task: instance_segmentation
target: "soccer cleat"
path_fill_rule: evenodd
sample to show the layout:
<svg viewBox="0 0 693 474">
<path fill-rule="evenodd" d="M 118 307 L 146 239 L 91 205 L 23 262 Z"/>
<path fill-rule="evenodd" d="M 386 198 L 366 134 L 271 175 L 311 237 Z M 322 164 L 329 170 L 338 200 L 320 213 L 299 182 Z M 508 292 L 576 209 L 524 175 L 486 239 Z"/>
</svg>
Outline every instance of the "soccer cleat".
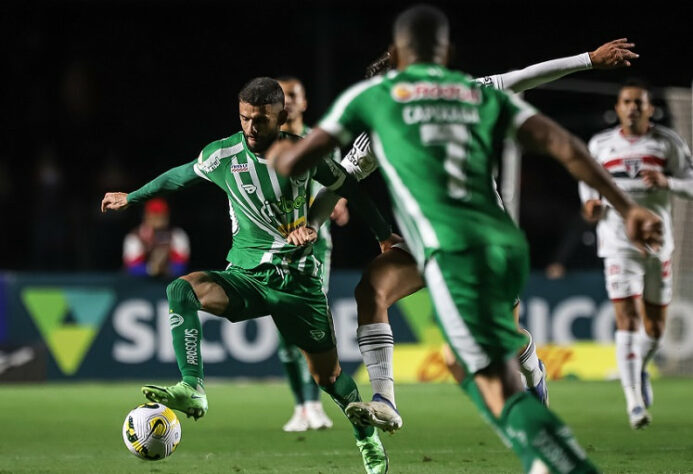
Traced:
<svg viewBox="0 0 693 474">
<path fill-rule="evenodd" d="M 332 420 L 326 414 L 320 401 L 311 401 L 305 403 L 305 414 L 308 422 L 309 428 L 314 430 L 327 429 L 331 428 L 333 424 Z"/>
<path fill-rule="evenodd" d="M 348 405 L 345 412 L 350 421 L 355 424 L 361 426 L 371 425 L 387 432 L 394 432 L 398 430 L 402 427 L 403 423 L 402 419 L 395 407 L 389 400 L 376 393 L 371 402 L 353 402 Z"/>
<path fill-rule="evenodd" d="M 377 431 L 374 431 L 372 435 L 367 437 L 362 440 L 357 440 L 356 443 L 361 453 L 365 469 L 368 474 L 383 474 L 388 472 L 389 462 L 386 452 L 378 436 Z"/>
<path fill-rule="evenodd" d="M 629 420 L 630 424 L 633 429 L 641 429 L 645 427 L 651 423 L 651 416 L 643 406 L 637 406 L 632 409 L 628 412 Z"/>
<path fill-rule="evenodd" d="M 296 405 L 292 416 L 288 422 L 282 427 L 283 431 L 288 432 L 303 432 L 308 430 L 310 426 L 304 405 Z"/>
<path fill-rule="evenodd" d="M 141 389 L 146 398 L 154 402 L 163 404 L 172 409 L 177 410 L 196 420 L 202 417 L 207 412 L 208 408 L 207 398 L 203 388 L 199 385 L 197 389 L 185 382 L 181 381 L 175 385 L 167 387 L 163 387 L 152 385 L 145 385 Z"/>
<path fill-rule="evenodd" d="M 648 370 L 643 370 L 641 373 L 641 385 L 642 397 L 644 401 L 645 408 L 649 408 L 653 402 L 653 390 Z"/>
<path fill-rule="evenodd" d="M 541 379 L 539 381 L 534 387 L 534 391 L 537 396 L 542 404 L 548 407 L 549 405 L 549 396 L 547 384 L 547 376 L 545 367 L 542 361 L 538 360 L 539 366 L 542 373 Z"/>
</svg>

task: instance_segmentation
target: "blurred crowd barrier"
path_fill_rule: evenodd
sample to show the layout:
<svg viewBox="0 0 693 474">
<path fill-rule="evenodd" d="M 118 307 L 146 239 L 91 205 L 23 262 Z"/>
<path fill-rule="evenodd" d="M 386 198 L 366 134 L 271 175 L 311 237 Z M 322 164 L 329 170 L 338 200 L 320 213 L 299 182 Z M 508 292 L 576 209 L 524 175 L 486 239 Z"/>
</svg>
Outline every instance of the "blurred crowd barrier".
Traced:
<svg viewBox="0 0 693 474">
<path fill-rule="evenodd" d="M 118 274 L 68 274 L 0 273 L 0 381 L 143 379 L 176 379 L 178 375 L 168 322 L 168 306 L 165 297 L 166 281 L 134 278 Z M 540 273 L 531 274 L 521 305 L 521 323 L 531 331 L 552 378 L 612 379 L 617 377 L 613 343 L 613 312 L 605 291 L 601 272 L 569 273 L 564 279 L 548 280 Z M 205 373 L 208 377 L 263 378 L 284 376 L 277 354 L 278 339 L 276 328 L 269 317 L 232 324 L 225 320 L 200 311 L 204 333 L 202 349 Z M 423 290 L 395 304 L 389 313 L 396 341 L 395 376 L 398 383 L 450 381 L 439 350 L 444 340 L 437 328 L 427 291 Z M 367 380 L 356 340 L 357 313 L 353 290 L 361 275 L 354 271 L 334 271 L 330 287 L 330 299 L 340 356 L 344 368 L 362 382 Z M 670 307 L 669 322 L 662 347 L 655 360 L 655 372 L 668 375 L 693 375 L 693 302 L 679 299 Z"/>
</svg>

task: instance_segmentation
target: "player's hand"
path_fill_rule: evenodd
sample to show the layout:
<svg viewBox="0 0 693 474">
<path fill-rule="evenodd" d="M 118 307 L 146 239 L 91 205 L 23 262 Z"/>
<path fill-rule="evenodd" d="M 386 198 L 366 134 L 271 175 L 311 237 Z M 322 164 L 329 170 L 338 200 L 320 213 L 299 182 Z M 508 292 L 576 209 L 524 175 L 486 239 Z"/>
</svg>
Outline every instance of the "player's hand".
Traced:
<svg viewBox="0 0 693 474">
<path fill-rule="evenodd" d="M 343 227 L 349 222 L 350 216 L 349 210 L 347 206 L 347 200 L 344 198 L 340 198 L 336 204 L 333 211 L 330 216 L 330 219 L 334 221 L 338 226 Z"/>
<path fill-rule="evenodd" d="M 628 236 L 631 241 L 641 252 L 644 255 L 658 251 L 661 246 L 663 240 L 662 231 L 662 222 L 660 218 L 650 211 L 643 207 L 637 205 L 632 207 L 625 216 L 626 230 Z"/>
<path fill-rule="evenodd" d="M 594 69 L 612 69 L 631 66 L 630 60 L 638 58 L 639 55 L 630 50 L 636 44 L 628 42 L 627 38 L 622 38 L 604 44 L 595 50 L 589 53 L 590 59 Z"/>
<path fill-rule="evenodd" d="M 658 171 L 652 170 L 642 170 L 641 174 L 643 181 L 648 189 L 656 188 L 660 188 L 665 189 L 669 187 L 668 181 L 666 176 L 662 173 Z"/>
<path fill-rule="evenodd" d="M 301 226 L 291 232 L 287 237 L 287 242 L 293 245 L 299 246 L 303 246 L 312 243 L 316 241 L 318 235 L 316 230 L 311 227 Z"/>
<path fill-rule="evenodd" d="M 390 237 L 385 240 L 380 242 L 381 252 L 383 253 L 391 249 L 395 244 L 401 243 L 405 240 L 402 237 L 395 233 L 391 233 Z"/>
<path fill-rule="evenodd" d="M 597 199 L 591 199 L 586 201 L 583 207 L 583 217 L 587 222 L 594 223 L 600 220 L 604 216 L 606 208 L 601 200 Z"/>
<path fill-rule="evenodd" d="M 122 210 L 128 207 L 129 204 L 127 200 L 127 193 L 117 192 L 113 193 L 106 193 L 102 201 L 101 206 L 101 212 L 105 212 L 108 210 Z"/>
</svg>

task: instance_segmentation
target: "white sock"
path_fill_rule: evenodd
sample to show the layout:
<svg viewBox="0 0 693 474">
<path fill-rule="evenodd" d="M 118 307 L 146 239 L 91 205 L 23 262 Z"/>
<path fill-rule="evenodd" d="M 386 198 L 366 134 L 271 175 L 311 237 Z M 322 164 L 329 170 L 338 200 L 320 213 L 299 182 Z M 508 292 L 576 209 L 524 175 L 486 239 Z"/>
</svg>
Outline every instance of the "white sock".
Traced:
<svg viewBox="0 0 693 474">
<path fill-rule="evenodd" d="M 388 399 L 395 406 L 394 382 L 392 358 L 393 360 L 394 342 L 390 325 L 386 323 L 375 323 L 359 326 L 357 330 L 357 341 L 365 364 L 367 369 L 373 393 L 378 393 Z"/>
<path fill-rule="evenodd" d="M 648 335 L 645 331 L 641 331 L 637 337 L 637 342 L 642 360 L 642 369 L 645 370 L 649 362 L 653 357 L 657 350 L 659 346 L 659 339 L 655 339 Z"/>
<path fill-rule="evenodd" d="M 636 406 L 644 406 L 641 390 L 641 381 L 642 359 L 639 349 L 636 344 L 636 332 L 632 332 L 623 330 L 617 330 L 615 334 L 616 348 L 616 357 L 622 386 L 625 396 L 627 404 L 627 408 L 629 412 Z"/>
<path fill-rule="evenodd" d="M 527 330 L 521 329 L 529 338 L 529 343 L 523 352 L 518 358 L 520 366 L 520 370 L 526 381 L 528 387 L 535 387 L 540 381 L 542 376 L 542 372 L 539 366 L 539 360 L 536 353 L 536 348 L 531 334 Z"/>
</svg>

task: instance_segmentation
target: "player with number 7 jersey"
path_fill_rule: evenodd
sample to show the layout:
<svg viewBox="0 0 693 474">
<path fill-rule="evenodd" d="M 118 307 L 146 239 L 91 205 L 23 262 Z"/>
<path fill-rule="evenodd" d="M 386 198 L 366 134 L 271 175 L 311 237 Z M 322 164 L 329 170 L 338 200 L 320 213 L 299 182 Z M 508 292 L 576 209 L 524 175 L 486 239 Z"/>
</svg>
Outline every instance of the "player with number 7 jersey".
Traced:
<svg viewBox="0 0 693 474">
<path fill-rule="evenodd" d="M 518 99 L 490 88 L 482 88 L 468 75 L 430 64 L 414 64 L 402 72 L 395 71 L 360 83 L 341 96 L 318 126 L 345 144 L 353 138 L 354 121 L 360 126 L 378 124 L 371 135 L 373 149 L 380 159 L 381 169 L 392 193 L 395 213 L 404 235 L 420 265 L 437 249 L 459 250 L 483 244 L 514 245 L 526 248 L 522 234 L 499 204 L 493 182 L 493 171 L 500 159 L 504 139 L 514 131 L 516 125 L 535 113 L 533 108 Z M 390 157 L 397 156 L 396 171 Z M 361 124 L 364 116 L 368 116 L 369 124 Z"/>
</svg>

